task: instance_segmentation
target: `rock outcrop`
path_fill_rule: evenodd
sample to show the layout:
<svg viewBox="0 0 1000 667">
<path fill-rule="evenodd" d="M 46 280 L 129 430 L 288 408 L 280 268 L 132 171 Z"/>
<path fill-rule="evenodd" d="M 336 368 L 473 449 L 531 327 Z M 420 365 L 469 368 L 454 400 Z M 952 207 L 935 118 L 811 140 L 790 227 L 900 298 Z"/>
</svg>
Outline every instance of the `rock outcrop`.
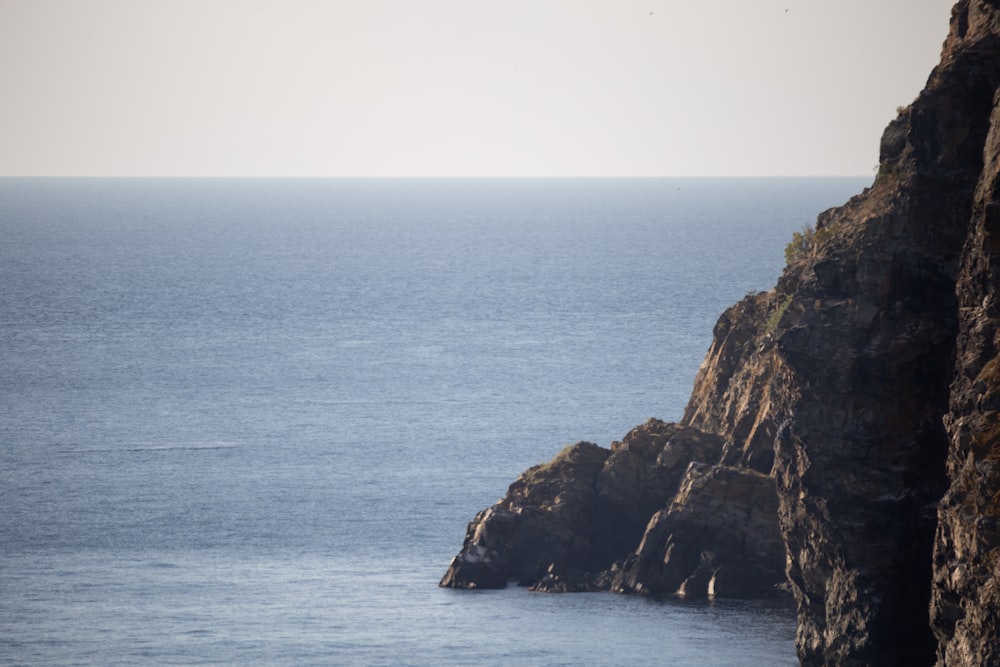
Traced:
<svg viewBox="0 0 1000 667">
<path fill-rule="evenodd" d="M 581 570 L 592 562 L 594 555 L 592 520 L 597 500 L 596 480 L 610 452 L 592 443 L 581 442 L 566 448 L 549 463 L 533 467 L 521 474 L 509 488 L 506 496 L 493 506 L 480 512 L 469 525 L 462 551 L 454 558 L 441 582 L 442 586 L 458 588 L 502 588 L 511 579 L 516 579 L 523 585 L 529 585 L 550 568 Z"/>
<path fill-rule="evenodd" d="M 759 597 L 771 594 L 785 581 L 785 554 L 777 519 L 777 498 L 773 479 L 757 471 L 693 462 L 689 466 L 677 492 L 669 506 L 653 515 L 637 549 L 611 573 L 610 590 L 621 592 L 708 597 Z"/>
<path fill-rule="evenodd" d="M 789 263 L 773 291 L 748 296 L 721 316 L 680 425 L 650 421 L 607 450 L 589 444 L 572 466 L 559 460 L 524 474 L 499 504 L 477 516 L 442 586 L 503 585 L 511 577 L 542 591 L 605 589 L 639 593 L 702 595 L 765 595 L 782 583 L 793 595 L 800 615 L 797 647 L 802 665 L 1000 665 L 1000 240 L 1000 1 L 962 0 L 955 6 L 941 59 L 920 95 L 889 124 L 881 140 L 879 172 L 871 188 L 825 214 L 788 248 Z"/>
<path fill-rule="evenodd" d="M 453 588 L 501 588 L 511 581 L 543 591 L 626 590 L 643 593 L 678 592 L 681 583 L 694 577 L 686 592 L 708 595 L 708 581 L 724 566 L 723 580 L 739 570 L 749 572 L 757 565 L 743 565 L 749 555 L 768 564 L 759 568 L 770 573 L 766 583 L 751 590 L 745 585 L 718 585 L 716 594 L 738 596 L 758 593 L 783 581 L 784 549 L 778 536 L 774 481 L 760 474 L 709 465 L 718 461 L 724 444 L 721 438 L 693 429 L 652 419 L 633 429 L 609 450 L 584 442 L 566 448 L 549 463 L 526 470 L 495 505 L 477 514 L 469 525 L 461 552 L 453 559 L 440 585 Z M 661 538 L 694 530 L 716 535 L 711 549 L 702 549 L 682 567 L 680 555 L 666 565 L 672 576 L 684 574 L 672 589 L 665 583 L 643 584 L 634 567 L 648 565 L 655 549 L 663 547 Z M 751 539 L 732 539 L 741 532 L 754 534 Z M 761 524 L 772 530 L 765 535 L 754 529 Z M 661 518 L 657 513 L 669 506 L 671 511 Z M 698 577 L 705 579 L 703 587 L 693 585 Z M 634 553 L 640 542 L 649 546 Z M 753 506 L 764 502 L 765 512 Z M 712 523 L 697 524 L 708 518 Z"/>
</svg>

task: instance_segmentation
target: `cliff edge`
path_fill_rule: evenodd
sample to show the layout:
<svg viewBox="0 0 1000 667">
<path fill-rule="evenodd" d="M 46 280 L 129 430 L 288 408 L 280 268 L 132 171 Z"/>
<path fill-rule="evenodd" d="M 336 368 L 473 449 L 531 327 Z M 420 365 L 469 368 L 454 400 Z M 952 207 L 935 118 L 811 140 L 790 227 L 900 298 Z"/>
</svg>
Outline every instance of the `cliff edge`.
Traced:
<svg viewBox="0 0 1000 667">
<path fill-rule="evenodd" d="M 824 214 L 788 247 L 788 265 L 773 291 L 749 296 L 722 314 L 680 425 L 650 420 L 607 450 L 584 442 L 524 474 L 498 504 L 476 516 L 441 585 L 457 587 L 502 586 L 511 578 L 541 591 L 611 590 L 644 594 L 755 596 L 790 590 L 799 611 L 797 648 L 802 665 L 1000 665 L 1000 313 L 997 266 L 1000 239 L 1000 1 L 964 0 L 955 5 L 941 59 L 920 95 L 889 124 L 881 140 L 879 171 L 871 188 Z"/>
</svg>

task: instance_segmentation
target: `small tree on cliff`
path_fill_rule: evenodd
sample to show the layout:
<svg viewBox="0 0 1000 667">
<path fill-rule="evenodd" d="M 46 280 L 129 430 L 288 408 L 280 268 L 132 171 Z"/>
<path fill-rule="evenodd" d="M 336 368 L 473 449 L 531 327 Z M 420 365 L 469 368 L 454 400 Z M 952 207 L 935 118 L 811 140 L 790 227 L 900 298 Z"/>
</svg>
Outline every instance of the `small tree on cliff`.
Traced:
<svg viewBox="0 0 1000 667">
<path fill-rule="evenodd" d="M 793 232 L 792 240 L 785 246 L 785 254 L 786 264 L 791 264 L 813 253 L 815 249 L 824 241 L 832 235 L 832 231 L 825 227 L 818 230 L 811 225 L 807 225 L 800 231 Z"/>
</svg>

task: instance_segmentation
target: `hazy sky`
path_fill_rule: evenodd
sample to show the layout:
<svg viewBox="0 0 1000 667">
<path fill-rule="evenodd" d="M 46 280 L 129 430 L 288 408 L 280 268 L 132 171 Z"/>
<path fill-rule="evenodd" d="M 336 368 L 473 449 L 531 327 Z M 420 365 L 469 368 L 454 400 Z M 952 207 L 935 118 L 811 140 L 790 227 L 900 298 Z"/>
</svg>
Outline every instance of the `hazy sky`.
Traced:
<svg viewBox="0 0 1000 667">
<path fill-rule="evenodd" d="M 947 34 L 950 0 L 129 0 L 0 0 L 0 175 L 459 176 L 872 175 L 882 128 L 923 87 Z"/>
</svg>

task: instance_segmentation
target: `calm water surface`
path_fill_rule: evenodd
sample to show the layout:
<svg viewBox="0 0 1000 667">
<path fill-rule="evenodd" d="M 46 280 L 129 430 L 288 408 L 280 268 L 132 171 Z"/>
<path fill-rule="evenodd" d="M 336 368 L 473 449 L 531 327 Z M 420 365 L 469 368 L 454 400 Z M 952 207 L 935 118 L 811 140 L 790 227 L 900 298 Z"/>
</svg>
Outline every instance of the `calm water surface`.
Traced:
<svg viewBox="0 0 1000 667">
<path fill-rule="evenodd" d="M 774 284 L 790 234 L 867 185 L 863 179 L 633 180 L 0 180 L 0 521 L 0 664 L 713 665 L 794 665 L 794 614 L 785 607 L 757 603 L 660 601 L 612 595 L 539 595 L 524 591 L 456 592 L 435 587 L 474 513 L 495 501 L 519 472 L 582 438 L 606 445 L 649 417 L 679 418 L 718 314 L 745 294 Z"/>
</svg>

